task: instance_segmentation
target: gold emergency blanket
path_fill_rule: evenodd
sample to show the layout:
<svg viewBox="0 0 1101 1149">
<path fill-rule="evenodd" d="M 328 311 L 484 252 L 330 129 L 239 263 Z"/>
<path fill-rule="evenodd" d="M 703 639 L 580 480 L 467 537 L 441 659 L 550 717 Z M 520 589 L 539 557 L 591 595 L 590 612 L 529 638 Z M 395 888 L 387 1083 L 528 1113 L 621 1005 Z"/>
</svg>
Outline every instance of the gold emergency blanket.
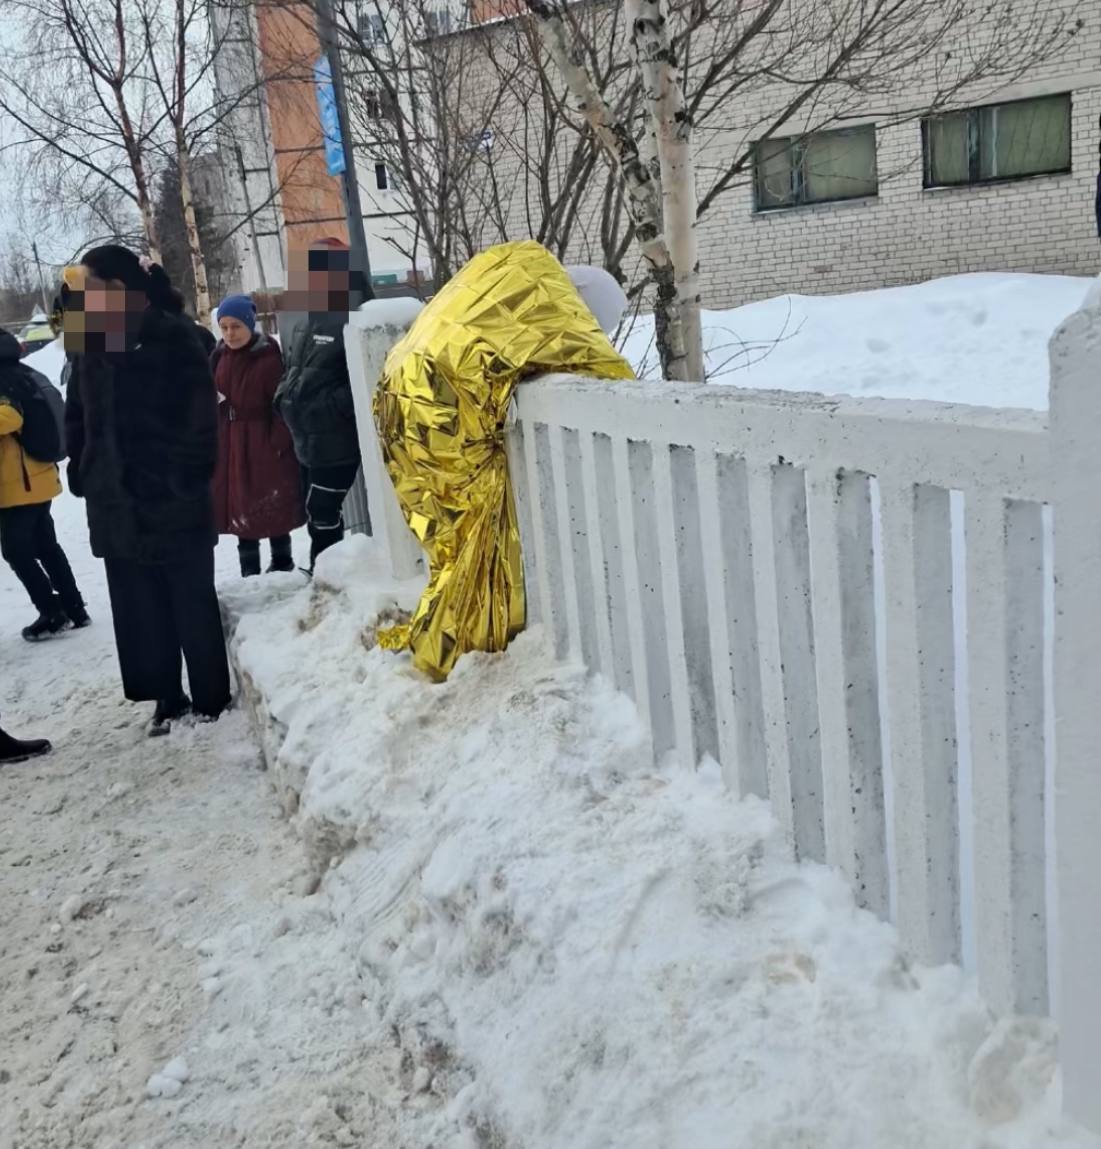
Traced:
<svg viewBox="0 0 1101 1149">
<path fill-rule="evenodd" d="M 428 555 L 431 579 L 410 624 L 380 634 L 380 643 L 390 649 L 411 648 L 415 666 L 439 681 L 445 679 L 462 653 L 475 650 L 501 652 L 526 622 L 520 538 L 505 449 L 505 422 L 516 385 L 524 378 L 547 372 L 569 372 L 622 380 L 634 377 L 628 363 L 618 355 L 555 257 L 537 242 L 525 241 L 496 246 L 476 256 L 432 299 L 405 336 L 389 353 L 376 395 L 374 413 L 384 459 L 406 519 Z"/>
</svg>

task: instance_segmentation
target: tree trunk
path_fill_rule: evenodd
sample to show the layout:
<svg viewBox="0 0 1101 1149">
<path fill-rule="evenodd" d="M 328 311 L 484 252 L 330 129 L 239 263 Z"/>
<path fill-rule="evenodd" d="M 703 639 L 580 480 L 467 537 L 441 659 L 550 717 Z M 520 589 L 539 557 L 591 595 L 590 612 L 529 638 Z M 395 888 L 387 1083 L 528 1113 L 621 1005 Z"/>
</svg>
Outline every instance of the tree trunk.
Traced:
<svg viewBox="0 0 1101 1149">
<path fill-rule="evenodd" d="M 656 143 L 663 200 L 664 230 L 675 272 L 677 299 L 683 327 L 688 379 L 701 381 L 705 378 L 698 276 L 697 203 L 694 165 L 691 146 L 692 125 L 669 36 L 663 0 L 625 0 L 625 14 L 631 29 L 632 44 L 638 61 Z"/>
<path fill-rule="evenodd" d="M 187 240 L 192 266 L 195 288 L 195 316 L 200 324 L 209 328 L 211 317 L 211 307 L 205 261 L 195 212 L 193 192 L 190 176 L 189 159 L 185 142 L 181 139 L 177 139 L 177 160 L 179 175 L 181 203 L 184 217 Z"/>
<path fill-rule="evenodd" d="M 621 171 L 627 194 L 628 210 L 636 231 L 642 253 L 650 267 L 655 289 L 655 333 L 664 379 L 685 380 L 689 378 L 683 323 L 673 262 L 664 235 L 661 183 L 643 160 L 630 127 L 618 120 L 595 85 L 578 50 L 571 49 L 570 39 L 560 14 L 544 0 L 527 0 L 528 7 L 535 18 L 542 43 L 558 68 L 579 109 L 602 145 Z"/>
</svg>

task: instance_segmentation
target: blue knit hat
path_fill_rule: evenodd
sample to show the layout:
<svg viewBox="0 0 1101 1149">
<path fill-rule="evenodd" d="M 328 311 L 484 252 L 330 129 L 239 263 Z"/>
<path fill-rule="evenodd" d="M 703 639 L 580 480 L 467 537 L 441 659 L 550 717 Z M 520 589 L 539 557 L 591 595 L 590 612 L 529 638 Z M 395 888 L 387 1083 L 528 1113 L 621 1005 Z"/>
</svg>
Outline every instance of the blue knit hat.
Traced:
<svg viewBox="0 0 1101 1149">
<path fill-rule="evenodd" d="M 257 318 L 255 304 L 248 295 L 241 294 L 229 295 L 218 305 L 217 312 L 218 319 L 227 318 L 233 318 L 245 325 L 251 331 L 255 331 Z"/>
</svg>

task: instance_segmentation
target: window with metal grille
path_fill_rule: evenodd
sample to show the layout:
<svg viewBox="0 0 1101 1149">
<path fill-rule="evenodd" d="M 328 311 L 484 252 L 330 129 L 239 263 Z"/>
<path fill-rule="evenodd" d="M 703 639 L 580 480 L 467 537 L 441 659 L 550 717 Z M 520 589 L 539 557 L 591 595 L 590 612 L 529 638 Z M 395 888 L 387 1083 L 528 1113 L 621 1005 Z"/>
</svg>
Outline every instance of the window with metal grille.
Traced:
<svg viewBox="0 0 1101 1149">
<path fill-rule="evenodd" d="M 987 183 L 1071 171 L 1071 96 L 1067 93 L 969 109 L 923 120 L 924 182 L 926 188 Z"/>
<path fill-rule="evenodd" d="M 452 30 L 452 12 L 446 8 L 439 8 L 426 11 L 424 17 L 427 36 L 441 36 L 449 34 Z"/>
<path fill-rule="evenodd" d="M 357 30 L 362 41 L 369 45 L 380 46 L 386 44 L 388 40 L 385 22 L 381 14 L 366 7 L 361 7 L 357 14 Z"/>
<path fill-rule="evenodd" d="M 759 211 L 873 196 L 878 194 L 875 125 L 864 126 L 812 133 L 804 136 L 769 139 L 756 143 L 754 153 L 756 206 Z"/>
<path fill-rule="evenodd" d="M 369 120 L 377 121 L 381 120 L 394 121 L 397 117 L 397 109 L 392 95 L 386 88 L 368 88 L 364 94 L 364 108 L 366 116 Z"/>
</svg>

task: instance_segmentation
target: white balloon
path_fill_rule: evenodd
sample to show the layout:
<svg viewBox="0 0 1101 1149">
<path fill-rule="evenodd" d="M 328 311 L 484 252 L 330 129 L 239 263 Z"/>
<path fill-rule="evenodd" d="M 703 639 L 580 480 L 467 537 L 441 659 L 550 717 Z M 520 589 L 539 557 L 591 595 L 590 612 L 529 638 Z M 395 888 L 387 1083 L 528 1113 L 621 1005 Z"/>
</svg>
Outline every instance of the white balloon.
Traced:
<svg viewBox="0 0 1101 1149">
<path fill-rule="evenodd" d="M 613 276 L 603 268 L 586 265 L 566 265 L 565 270 L 585 303 L 593 313 L 602 329 L 609 334 L 615 331 L 625 314 L 628 302 L 626 294 Z"/>
</svg>

